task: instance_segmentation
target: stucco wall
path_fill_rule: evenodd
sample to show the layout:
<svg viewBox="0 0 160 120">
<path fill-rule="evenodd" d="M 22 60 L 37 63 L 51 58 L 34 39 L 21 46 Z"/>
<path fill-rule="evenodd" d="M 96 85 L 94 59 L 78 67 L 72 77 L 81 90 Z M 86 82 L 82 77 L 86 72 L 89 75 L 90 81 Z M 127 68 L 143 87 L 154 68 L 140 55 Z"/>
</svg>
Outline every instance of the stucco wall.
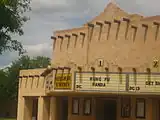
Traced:
<svg viewBox="0 0 160 120">
<path fill-rule="evenodd" d="M 54 43 L 53 57 L 52 64 L 56 66 L 72 66 L 70 67 L 82 66 L 83 70 L 90 70 L 90 66 L 95 67 L 97 71 L 103 71 L 104 69 L 103 67 L 99 68 L 96 61 L 98 59 L 104 59 L 104 67 L 108 67 L 110 71 L 117 71 L 117 68 L 120 67 L 125 71 L 131 71 L 135 67 L 138 72 L 142 72 L 146 71 L 146 68 L 151 68 L 153 72 L 158 72 L 160 69 L 152 69 L 152 63 L 155 58 L 159 60 L 160 39 L 158 26 L 159 25 L 157 21 L 155 25 L 155 20 L 146 20 L 147 18 L 135 14 L 133 15 L 125 12 L 113 4 L 109 4 L 105 11 L 98 16 L 90 22 L 95 27 L 89 27 L 86 25 L 82 27 L 68 30 L 60 31 L 55 32 Z M 79 33 L 85 33 L 84 43 L 82 48 L 82 37 Z M 66 35 L 70 35 L 70 43 L 69 41 Z M 75 38 L 74 34 L 77 34 L 77 43 Z M 67 47 L 68 43 L 69 45 L 68 50 Z M 76 47 L 74 45 L 76 41 Z M 63 38 L 63 43 L 62 41 Z"/>
</svg>

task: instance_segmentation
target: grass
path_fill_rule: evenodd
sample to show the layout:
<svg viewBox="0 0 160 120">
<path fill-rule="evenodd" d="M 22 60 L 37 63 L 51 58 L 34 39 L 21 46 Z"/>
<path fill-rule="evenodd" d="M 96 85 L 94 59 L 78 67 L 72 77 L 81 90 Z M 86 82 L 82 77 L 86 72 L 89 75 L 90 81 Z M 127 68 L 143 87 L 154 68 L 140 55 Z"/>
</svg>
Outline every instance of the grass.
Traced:
<svg viewBox="0 0 160 120">
<path fill-rule="evenodd" d="M 0 120 L 15 120 L 17 119 L 11 118 L 0 118 Z"/>
</svg>

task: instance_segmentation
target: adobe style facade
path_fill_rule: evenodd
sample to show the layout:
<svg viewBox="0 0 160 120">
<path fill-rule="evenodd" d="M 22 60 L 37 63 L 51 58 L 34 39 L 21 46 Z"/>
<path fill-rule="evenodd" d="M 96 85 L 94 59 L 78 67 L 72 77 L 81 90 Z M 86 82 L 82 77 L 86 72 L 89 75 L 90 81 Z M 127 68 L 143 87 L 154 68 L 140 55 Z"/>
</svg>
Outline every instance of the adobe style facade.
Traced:
<svg viewBox="0 0 160 120">
<path fill-rule="evenodd" d="M 87 23 L 80 27 L 67 30 L 56 31 L 52 37 L 53 41 L 53 53 L 52 64 L 47 68 L 42 69 L 20 70 L 19 85 L 18 110 L 17 120 L 32 120 L 33 115 L 38 120 L 160 120 L 160 67 L 159 63 L 160 55 L 160 17 L 158 16 L 145 17 L 137 14 L 130 14 L 122 10 L 114 3 L 110 2 L 102 13 Z"/>
</svg>

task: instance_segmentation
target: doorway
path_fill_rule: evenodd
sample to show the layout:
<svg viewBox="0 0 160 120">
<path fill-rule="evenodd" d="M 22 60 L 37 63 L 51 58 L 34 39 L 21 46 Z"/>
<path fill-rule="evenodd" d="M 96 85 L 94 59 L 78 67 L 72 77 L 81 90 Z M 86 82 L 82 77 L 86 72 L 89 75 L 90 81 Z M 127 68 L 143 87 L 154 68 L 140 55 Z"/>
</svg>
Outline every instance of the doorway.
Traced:
<svg viewBox="0 0 160 120">
<path fill-rule="evenodd" d="M 62 103 L 62 120 L 68 120 L 68 99 L 67 98 L 63 98 Z"/>
<path fill-rule="evenodd" d="M 116 120 L 117 116 L 117 105 L 116 100 L 105 100 L 104 103 L 104 120 Z"/>
</svg>

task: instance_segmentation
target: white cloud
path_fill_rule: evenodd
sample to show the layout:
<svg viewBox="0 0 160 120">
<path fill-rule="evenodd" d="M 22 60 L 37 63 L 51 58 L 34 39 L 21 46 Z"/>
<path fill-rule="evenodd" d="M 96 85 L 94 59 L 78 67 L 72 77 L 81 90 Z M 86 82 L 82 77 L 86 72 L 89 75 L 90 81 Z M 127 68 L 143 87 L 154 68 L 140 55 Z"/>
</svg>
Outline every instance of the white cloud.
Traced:
<svg viewBox="0 0 160 120">
<path fill-rule="evenodd" d="M 23 46 L 27 49 L 28 55 L 33 56 L 37 56 L 41 55 L 50 57 L 51 56 L 52 46 L 51 44 L 45 43 L 41 43 L 43 44 L 29 45 L 28 45 Z"/>
<path fill-rule="evenodd" d="M 160 10 L 159 3 L 160 5 L 160 0 L 116 0 L 117 2 L 121 7 L 122 8 L 127 11 L 129 12 L 136 13 L 140 13 L 147 16 L 156 15 L 160 15 Z"/>
</svg>

